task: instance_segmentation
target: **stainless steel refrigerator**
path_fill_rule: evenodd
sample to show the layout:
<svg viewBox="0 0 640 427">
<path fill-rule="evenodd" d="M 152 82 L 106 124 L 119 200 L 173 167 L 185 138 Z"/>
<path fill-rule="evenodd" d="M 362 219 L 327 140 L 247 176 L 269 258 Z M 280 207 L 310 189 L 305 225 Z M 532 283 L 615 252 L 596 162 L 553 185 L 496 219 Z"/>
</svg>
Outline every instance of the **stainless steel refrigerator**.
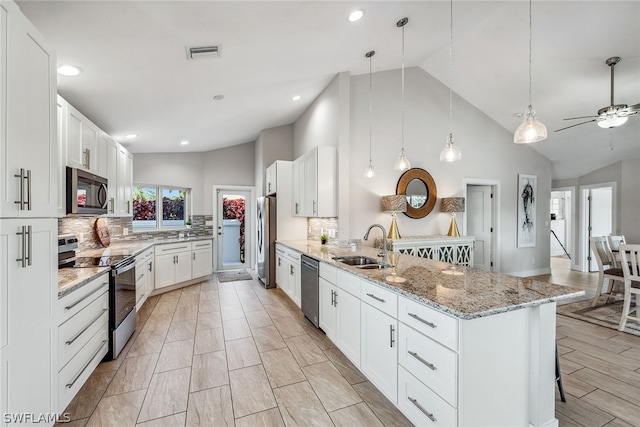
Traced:
<svg viewBox="0 0 640 427">
<path fill-rule="evenodd" d="M 276 198 L 271 196 L 257 198 L 257 234 L 258 248 L 257 253 L 258 277 L 264 284 L 266 288 L 272 288 L 276 287 L 275 277 L 276 263 L 275 245 L 276 235 Z"/>
</svg>

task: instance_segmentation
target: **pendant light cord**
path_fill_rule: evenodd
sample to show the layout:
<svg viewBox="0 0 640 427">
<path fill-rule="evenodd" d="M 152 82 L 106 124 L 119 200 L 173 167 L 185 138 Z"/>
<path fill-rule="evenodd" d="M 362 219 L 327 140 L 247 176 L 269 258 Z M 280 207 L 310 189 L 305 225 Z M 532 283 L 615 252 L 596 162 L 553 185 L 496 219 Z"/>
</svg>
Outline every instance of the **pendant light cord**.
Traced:
<svg viewBox="0 0 640 427">
<path fill-rule="evenodd" d="M 532 106 L 532 0 L 529 0 L 529 105 Z"/>
<path fill-rule="evenodd" d="M 367 55 L 369 58 L 370 65 L 369 63 L 369 165 L 371 168 L 372 160 L 372 57 L 375 52 L 371 51 Z"/>
<path fill-rule="evenodd" d="M 401 75 L 401 135 L 402 153 L 404 153 L 404 107 L 405 85 L 405 65 L 404 61 L 405 57 L 405 28 L 406 22 L 402 27 L 402 52 Z"/>
<path fill-rule="evenodd" d="M 452 133 L 453 124 L 452 115 L 452 109 L 453 111 L 452 102 L 452 96 L 453 74 L 453 0 L 450 0 L 450 35 L 449 58 L 449 70 L 450 74 L 449 95 L 449 104 L 450 102 L 449 111 L 449 116 L 450 124 L 449 128 L 450 132 L 449 133 L 451 137 Z"/>
</svg>

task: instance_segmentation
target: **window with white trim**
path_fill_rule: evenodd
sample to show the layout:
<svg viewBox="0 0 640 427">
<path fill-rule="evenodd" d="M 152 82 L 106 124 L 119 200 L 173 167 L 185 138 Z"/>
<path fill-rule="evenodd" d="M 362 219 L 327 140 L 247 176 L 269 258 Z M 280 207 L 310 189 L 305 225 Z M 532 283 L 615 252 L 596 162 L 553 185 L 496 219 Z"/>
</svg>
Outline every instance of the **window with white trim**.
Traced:
<svg viewBox="0 0 640 427">
<path fill-rule="evenodd" d="M 133 190 L 133 219 L 132 223 L 134 230 L 161 229 L 166 229 L 184 227 L 186 222 L 189 217 L 188 208 L 188 199 L 190 196 L 190 190 L 185 188 L 160 186 L 136 185 Z"/>
</svg>

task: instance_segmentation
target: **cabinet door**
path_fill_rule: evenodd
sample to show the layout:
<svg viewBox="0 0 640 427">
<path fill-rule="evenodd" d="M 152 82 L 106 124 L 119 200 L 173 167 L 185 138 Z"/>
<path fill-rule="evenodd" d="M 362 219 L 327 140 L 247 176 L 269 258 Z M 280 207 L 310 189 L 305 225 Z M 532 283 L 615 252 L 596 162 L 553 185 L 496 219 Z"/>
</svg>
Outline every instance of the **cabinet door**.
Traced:
<svg viewBox="0 0 640 427">
<path fill-rule="evenodd" d="M 86 168 L 91 172 L 95 174 L 99 174 L 98 165 L 98 142 L 100 130 L 97 126 L 87 119 L 85 119 L 82 124 L 82 151 Z"/>
<path fill-rule="evenodd" d="M 154 257 L 152 257 L 147 261 L 146 265 L 147 273 L 147 287 L 149 292 L 150 292 L 155 289 L 155 284 Z"/>
<path fill-rule="evenodd" d="M 305 175 L 304 158 L 300 157 L 293 162 L 292 169 L 292 205 L 291 207 L 293 216 L 304 216 L 304 204 L 302 199 L 302 195 L 304 191 L 304 179 Z"/>
<path fill-rule="evenodd" d="M 276 251 L 276 283 L 278 287 L 283 288 L 284 281 L 289 279 L 286 273 L 284 262 L 284 252 L 279 250 L 277 246 Z"/>
<path fill-rule="evenodd" d="M 119 212 L 118 187 L 119 184 L 118 173 L 119 144 L 113 140 L 106 140 L 106 177 L 108 180 L 108 214 L 115 214 Z"/>
<path fill-rule="evenodd" d="M 305 168 L 304 193 L 304 198 L 305 206 L 304 210 L 306 216 L 317 216 L 318 209 L 317 190 L 317 150 L 313 150 L 305 155 L 304 168 Z"/>
<path fill-rule="evenodd" d="M 157 289 L 175 284 L 176 283 L 175 274 L 175 254 L 168 254 L 164 255 L 155 255 L 155 289 Z"/>
<path fill-rule="evenodd" d="M 200 249 L 192 251 L 192 277 L 197 278 L 206 276 L 212 273 L 212 264 L 213 260 L 212 253 L 212 247 L 205 249 Z"/>
<path fill-rule="evenodd" d="M 179 283 L 190 280 L 192 277 L 192 251 L 182 252 L 176 254 L 175 275 L 175 283 Z"/>
<path fill-rule="evenodd" d="M 289 260 L 289 286 L 290 296 L 294 302 L 299 308 L 301 305 L 301 274 L 300 261 Z"/>
<path fill-rule="evenodd" d="M 66 108 L 67 137 L 66 144 L 66 165 L 72 167 L 86 169 L 86 160 L 83 152 L 82 135 L 83 123 L 85 119 L 81 113 L 71 105 L 67 103 Z"/>
<path fill-rule="evenodd" d="M 57 160 L 59 167 L 57 177 L 58 196 L 57 201 L 57 217 L 64 217 L 66 213 L 66 143 L 67 133 L 65 115 L 66 113 L 65 102 L 63 98 L 57 95 L 57 126 L 58 156 Z"/>
<path fill-rule="evenodd" d="M 319 325 L 326 335 L 332 342 L 336 342 L 336 330 L 337 312 L 335 304 L 336 286 L 323 278 L 319 278 Z"/>
<path fill-rule="evenodd" d="M 116 190 L 118 195 L 116 204 L 119 215 L 128 216 L 132 214 L 132 158 L 130 153 L 122 146 L 118 145 L 118 152 L 117 181 Z"/>
<path fill-rule="evenodd" d="M 274 163 L 266 169 L 265 178 L 265 195 L 271 195 L 276 194 L 277 190 L 277 184 L 276 180 L 277 176 L 277 163 Z"/>
<path fill-rule="evenodd" d="M 2 3 L 2 10 L 2 63 L 0 98 L 0 129 L 0 193 L 2 202 L 0 217 L 55 217 L 57 212 L 58 187 L 58 158 L 56 126 L 56 93 L 55 58 L 47 42 L 20 12 L 18 7 L 11 3 Z M 31 202 L 27 205 L 15 203 L 21 199 L 25 202 Z M 23 178 L 19 175 L 24 171 Z"/>
<path fill-rule="evenodd" d="M 361 364 L 360 369 L 375 386 L 390 400 L 395 404 L 397 403 L 397 363 L 398 359 L 397 350 L 397 320 L 367 304 L 361 303 Z"/>
<path fill-rule="evenodd" d="M 361 311 L 359 298 L 339 288 L 336 291 L 335 304 L 337 308 L 336 345 L 351 361 L 356 367 L 360 367 L 361 360 Z"/>
<path fill-rule="evenodd" d="M 142 262 L 136 265 L 136 304 L 139 304 L 142 299 L 146 297 L 147 282 L 147 278 L 146 263 Z"/>
</svg>

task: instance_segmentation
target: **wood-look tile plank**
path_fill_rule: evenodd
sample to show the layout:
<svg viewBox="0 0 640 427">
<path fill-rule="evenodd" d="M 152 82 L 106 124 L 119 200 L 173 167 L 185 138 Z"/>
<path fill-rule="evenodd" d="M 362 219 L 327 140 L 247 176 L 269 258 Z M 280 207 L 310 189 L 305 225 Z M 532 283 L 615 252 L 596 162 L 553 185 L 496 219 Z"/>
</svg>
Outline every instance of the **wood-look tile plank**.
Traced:
<svg viewBox="0 0 640 427">
<path fill-rule="evenodd" d="M 228 320 L 241 319 L 245 317 L 244 312 L 242 307 L 239 303 L 238 305 L 221 305 L 221 312 L 222 320 L 224 321 Z"/>
<path fill-rule="evenodd" d="M 352 386 L 375 414 L 383 423 L 386 427 L 412 427 L 413 425 L 387 398 L 368 381 L 366 381 Z"/>
<path fill-rule="evenodd" d="M 302 367 L 304 373 L 315 392 L 328 412 L 332 412 L 338 409 L 353 405 L 362 401 L 359 395 L 333 365 L 330 361 L 326 362 Z"/>
<path fill-rule="evenodd" d="M 193 338 L 188 340 L 169 342 L 165 342 L 157 363 L 155 372 L 157 373 L 191 366 L 193 353 L 194 342 Z"/>
<path fill-rule="evenodd" d="M 617 418 L 604 425 L 606 426 L 603 427 L 633 427 L 632 425 L 625 422 Z"/>
<path fill-rule="evenodd" d="M 217 311 L 204 312 L 206 313 L 199 312 L 197 322 L 197 330 L 209 329 L 222 327 L 222 323 L 221 312 Z"/>
<path fill-rule="evenodd" d="M 335 348 L 335 345 L 325 336 L 324 332 L 314 326 L 306 319 L 303 321 L 307 322 L 307 326 L 304 326 L 303 328 L 321 350 L 325 350 Z"/>
<path fill-rule="evenodd" d="M 284 317 L 292 317 L 292 315 L 288 309 L 281 303 L 273 303 L 265 304 L 263 301 L 264 308 L 269 314 L 272 319 Z"/>
<path fill-rule="evenodd" d="M 64 411 L 64 413 L 69 414 L 71 420 L 76 420 L 85 419 L 84 423 L 86 423 L 100 401 L 117 371 L 103 371 L 105 372 L 94 371 L 90 376 Z"/>
<path fill-rule="evenodd" d="M 566 328 L 567 333 L 565 335 L 568 337 L 560 341 L 565 341 L 573 339 L 589 344 L 595 347 L 601 348 L 610 352 L 616 353 L 620 353 L 630 348 L 629 344 L 620 343 L 606 339 L 615 336 L 615 331 L 606 328 L 594 329 L 584 333 L 570 328 Z M 597 336 L 595 333 L 602 330 L 614 332 L 614 335 L 606 334 L 602 337 Z"/>
<path fill-rule="evenodd" d="M 274 326 L 270 316 L 268 314 L 262 307 L 260 310 L 251 311 L 245 313 L 245 316 L 251 329 L 261 328 L 268 326 Z"/>
<path fill-rule="evenodd" d="M 333 427 L 334 425 L 319 399 L 314 392 L 309 383 L 307 381 L 298 383 L 275 389 L 274 393 L 285 424 L 288 427 L 300 426 L 301 427 Z"/>
<path fill-rule="evenodd" d="M 153 310 L 152 315 L 156 314 L 160 314 L 173 315 L 178 303 L 178 299 L 173 300 L 160 301 Z"/>
<path fill-rule="evenodd" d="M 249 337 L 231 341 L 225 341 L 228 370 L 230 371 L 262 363 L 262 362 L 255 344 L 253 338 Z"/>
<path fill-rule="evenodd" d="M 621 419 L 623 421 L 634 426 L 640 426 L 640 407 L 637 405 L 599 389 L 579 399 L 583 402 L 610 414 L 615 414 L 615 418 Z"/>
<path fill-rule="evenodd" d="M 275 326 L 266 326 L 268 327 L 257 328 L 252 330 L 253 337 L 257 347 L 260 352 L 268 351 L 280 348 L 288 347 L 287 346 L 280 334 Z"/>
<path fill-rule="evenodd" d="M 198 293 L 184 293 L 181 295 L 177 305 L 177 307 L 184 306 L 197 306 L 199 302 L 199 290 Z"/>
<path fill-rule="evenodd" d="M 245 318 L 237 319 L 225 321 L 223 323 L 223 329 L 225 341 L 229 341 L 248 337 L 252 337 L 251 331 Z"/>
<path fill-rule="evenodd" d="M 287 347 L 261 353 L 262 362 L 272 387 L 275 388 L 307 380 L 305 376 L 297 364 L 290 351 Z"/>
<path fill-rule="evenodd" d="M 560 427 L 585 427 L 584 425 L 577 422 L 568 417 L 561 413 L 556 411 L 556 418 L 558 419 Z"/>
<path fill-rule="evenodd" d="M 85 426 L 89 427 L 100 426 L 134 426 L 144 399 L 146 390 L 139 390 L 138 391 L 103 397 Z"/>
<path fill-rule="evenodd" d="M 228 373 L 226 356 L 225 351 L 217 351 L 212 353 L 198 354 L 193 356 L 193 362 L 191 371 L 190 392 L 193 392 L 229 384 L 229 380 Z"/>
<path fill-rule="evenodd" d="M 630 370 L 634 370 L 640 368 L 640 360 L 634 360 L 592 345 L 572 338 L 563 338 L 559 343 L 584 353 L 601 359 L 613 364 Z"/>
<path fill-rule="evenodd" d="M 83 419 L 74 420 L 67 422 L 59 422 L 55 424 L 54 423 L 54 427 L 85 427 L 89 419 L 90 418 L 81 418 Z"/>
<path fill-rule="evenodd" d="M 185 306 L 178 305 L 173 315 L 172 321 L 196 320 L 198 313 L 198 305 L 183 305 Z"/>
<path fill-rule="evenodd" d="M 564 391 L 568 394 L 579 398 L 597 389 L 597 388 L 590 384 L 583 381 L 578 378 L 571 375 L 564 375 L 563 373 L 562 378 Z"/>
<path fill-rule="evenodd" d="M 186 412 L 180 412 L 182 413 L 175 414 L 141 423 L 136 424 L 136 427 L 184 427 L 186 420 Z"/>
<path fill-rule="evenodd" d="M 171 322 L 172 314 L 160 314 L 162 315 L 154 316 L 150 317 L 145 323 L 141 330 L 141 333 L 157 331 L 159 334 L 162 330 L 166 334 L 169 328 Z"/>
<path fill-rule="evenodd" d="M 200 298 L 200 302 L 198 306 L 198 313 L 200 314 L 202 313 L 219 312 L 221 311 L 220 302 L 216 295 L 215 299 L 212 297 L 208 298 L 203 293 Z"/>
<path fill-rule="evenodd" d="M 272 320 L 283 338 L 289 338 L 302 335 L 306 335 L 306 333 L 302 326 L 292 317 L 279 317 Z"/>
<path fill-rule="evenodd" d="M 115 395 L 142 389 L 146 389 L 149 385 L 152 379 L 153 373 L 159 357 L 159 353 L 154 353 L 125 359 L 115 375 L 105 393 L 105 396 Z"/>
<path fill-rule="evenodd" d="M 266 374 L 262 365 L 257 365 L 245 368 L 229 372 L 229 376 L 233 401 L 234 413 L 236 417 L 242 417 L 254 413 L 266 410 L 276 406 L 276 402 Z"/>
<path fill-rule="evenodd" d="M 222 328 L 217 328 L 200 330 L 196 330 L 194 349 L 194 354 L 208 353 L 225 349 L 224 336 Z"/>
<path fill-rule="evenodd" d="M 566 374 L 567 375 L 578 370 L 583 368 L 584 366 L 578 363 L 572 361 L 568 359 L 563 359 L 560 361 L 560 365 L 562 374 Z"/>
<path fill-rule="evenodd" d="M 364 426 L 375 427 L 373 426 L 385 427 L 365 403 L 360 403 L 328 413 L 336 427 L 343 427 Z"/>
<path fill-rule="evenodd" d="M 591 338 L 606 339 L 612 338 L 618 334 L 617 330 L 604 327 L 600 326 L 594 328 L 592 327 L 587 328 L 583 327 L 569 326 L 561 325 L 556 327 L 556 331 L 557 335 L 569 336 L 574 338 L 579 339 L 587 337 Z"/>
<path fill-rule="evenodd" d="M 142 332 L 138 335 L 126 357 L 128 358 L 161 352 L 162 348 L 167 332 L 165 329 L 156 329 L 149 332 Z"/>
<path fill-rule="evenodd" d="M 341 351 L 335 348 L 324 350 L 325 354 L 333 364 L 335 367 L 350 384 L 355 384 L 363 382 L 367 380 L 365 376 L 357 369 Z"/>
<path fill-rule="evenodd" d="M 236 427 L 285 427 L 282 417 L 278 408 L 273 408 L 268 410 L 246 416 L 235 420 Z"/>
<path fill-rule="evenodd" d="M 316 344 L 308 334 L 285 339 L 285 342 L 291 351 L 297 362 L 301 367 L 313 364 L 329 361 L 320 348 Z"/>
<path fill-rule="evenodd" d="M 263 306 L 259 299 L 255 295 L 251 298 L 240 298 L 240 301 L 245 314 L 254 311 L 260 311 L 264 310 Z"/>
<path fill-rule="evenodd" d="M 223 386 L 209 389 L 192 393 L 189 396 L 187 413 L 186 426 L 224 426 L 235 427 L 234 418 L 229 385 Z"/>
<path fill-rule="evenodd" d="M 196 320 L 191 320 L 177 321 L 173 320 L 170 326 L 165 339 L 165 342 L 180 341 L 194 338 L 196 329 Z"/>
<path fill-rule="evenodd" d="M 602 426 L 614 419 L 612 415 L 599 409 L 593 405 L 584 400 L 588 395 L 580 399 L 567 399 L 567 402 L 556 401 L 556 413 L 559 413 L 572 420 L 585 426 Z"/>
<path fill-rule="evenodd" d="M 574 372 L 571 376 L 611 394 L 635 404 L 640 405 L 640 388 L 629 384 L 596 371 L 585 367 L 584 369 Z M 639 415 L 640 415 L 640 406 L 637 406 Z"/>
<path fill-rule="evenodd" d="M 166 372 L 156 373 L 153 377 L 148 389 L 138 418 L 138 422 L 142 422 L 186 411 L 187 407 L 190 373 L 190 368 L 183 368 Z"/>
<path fill-rule="evenodd" d="M 599 358 L 577 351 L 575 351 L 562 357 L 561 364 L 565 362 L 565 360 L 573 361 L 608 376 L 625 382 L 636 387 L 640 387 L 640 372 L 635 372 L 624 368 Z"/>
</svg>

